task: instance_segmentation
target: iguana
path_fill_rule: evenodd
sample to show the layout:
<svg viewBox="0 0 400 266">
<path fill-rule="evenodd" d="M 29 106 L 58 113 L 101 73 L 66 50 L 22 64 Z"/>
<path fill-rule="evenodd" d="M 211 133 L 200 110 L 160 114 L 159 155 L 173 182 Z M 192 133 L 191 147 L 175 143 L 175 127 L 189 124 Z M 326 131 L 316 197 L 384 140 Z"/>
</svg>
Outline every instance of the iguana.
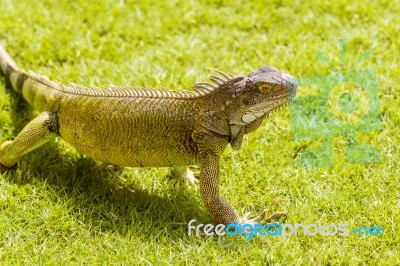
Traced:
<svg viewBox="0 0 400 266">
<path fill-rule="evenodd" d="M 268 115 L 294 97 L 297 89 L 296 78 L 267 65 L 245 76 L 236 76 L 216 70 L 215 75 L 209 76 L 210 82 L 197 83 L 188 90 L 147 89 L 135 87 L 110 86 L 101 88 L 59 83 L 33 73 L 20 70 L 4 49 L 0 45 L 0 60 L 1 70 L 15 91 L 37 110 L 41 113 L 24 127 L 13 141 L 5 141 L 0 147 L 0 167 L 3 172 L 14 166 L 23 155 L 37 148 L 57 135 L 89 157 L 108 164 L 131 167 L 173 167 L 193 180 L 192 174 L 186 165 L 201 165 L 199 181 L 201 197 L 207 209 L 218 223 L 227 224 L 236 222 L 245 223 L 255 223 L 264 219 L 264 213 L 250 220 L 248 213 L 241 219 L 234 209 L 219 192 L 219 156 L 229 143 L 235 149 L 239 149 L 244 135 L 257 129 Z"/>
</svg>

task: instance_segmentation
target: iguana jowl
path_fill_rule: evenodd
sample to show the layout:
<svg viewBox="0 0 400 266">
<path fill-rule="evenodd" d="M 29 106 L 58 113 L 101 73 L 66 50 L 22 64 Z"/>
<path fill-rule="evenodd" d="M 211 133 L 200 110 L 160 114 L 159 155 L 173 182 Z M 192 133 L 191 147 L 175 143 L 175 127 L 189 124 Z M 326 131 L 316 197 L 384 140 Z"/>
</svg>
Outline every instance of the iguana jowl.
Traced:
<svg viewBox="0 0 400 266">
<path fill-rule="evenodd" d="M 99 161 L 115 165 L 135 167 L 176 167 L 181 173 L 190 164 L 201 164 L 200 191 L 204 204 L 217 222 L 226 224 L 238 221 L 242 223 L 259 221 L 263 215 L 251 220 L 247 219 L 248 215 L 240 219 L 234 209 L 219 193 L 219 156 L 229 143 L 235 149 L 239 149 L 244 135 L 253 131 L 259 127 L 265 117 L 296 95 L 297 84 L 295 78 L 272 67 L 263 67 L 245 76 L 234 76 L 218 71 L 216 75 L 210 77 L 210 83 L 199 83 L 193 86 L 191 91 L 178 91 L 111 86 L 104 88 L 89 88 L 72 84 L 65 85 L 34 74 L 20 70 L 0 45 L 0 63 L 2 71 L 13 87 L 25 100 L 41 113 L 24 128 L 13 141 L 6 141 L 0 147 L 0 168 L 4 171 L 14 166 L 23 155 L 37 148 L 57 135 L 88 156 Z"/>
</svg>

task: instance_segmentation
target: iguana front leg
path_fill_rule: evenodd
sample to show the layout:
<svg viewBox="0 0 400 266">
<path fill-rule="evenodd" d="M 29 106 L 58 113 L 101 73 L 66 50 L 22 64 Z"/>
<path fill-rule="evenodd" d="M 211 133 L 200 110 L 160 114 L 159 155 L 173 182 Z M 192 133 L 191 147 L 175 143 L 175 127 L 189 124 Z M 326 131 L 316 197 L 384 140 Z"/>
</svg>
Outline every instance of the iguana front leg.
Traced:
<svg viewBox="0 0 400 266">
<path fill-rule="evenodd" d="M 202 167 L 200 175 L 200 193 L 204 203 L 206 207 L 213 217 L 218 223 L 227 224 L 236 222 L 239 218 L 234 209 L 219 192 L 219 156 L 211 152 L 207 152 L 209 153 L 204 154 L 200 160 Z"/>
<path fill-rule="evenodd" d="M 219 192 L 219 156 L 212 153 L 207 153 L 202 160 L 202 168 L 200 176 L 200 192 L 204 203 L 206 207 L 218 223 L 227 224 L 238 222 L 241 224 L 255 224 L 259 222 L 266 224 L 275 222 L 281 219 L 286 219 L 286 214 L 282 213 L 276 213 L 265 219 L 264 218 L 266 210 L 256 217 L 251 219 L 249 217 L 250 213 L 245 214 L 243 218 L 239 218 L 235 210 Z"/>
</svg>

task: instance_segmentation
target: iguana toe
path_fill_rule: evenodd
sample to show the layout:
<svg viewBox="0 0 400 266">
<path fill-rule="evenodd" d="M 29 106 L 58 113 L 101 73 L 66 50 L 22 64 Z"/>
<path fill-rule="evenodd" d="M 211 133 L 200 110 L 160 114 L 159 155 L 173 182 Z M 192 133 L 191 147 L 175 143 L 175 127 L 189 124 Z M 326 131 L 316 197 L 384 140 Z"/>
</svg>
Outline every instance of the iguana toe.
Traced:
<svg viewBox="0 0 400 266">
<path fill-rule="evenodd" d="M 199 181 L 196 177 L 195 173 L 188 169 L 186 173 L 186 176 L 185 176 L 187 180 L 188 180 L 190 184 L 195 185 L 193 184 L 199 183 Z"/>
<path fill-rule="evenodd" d="M 239 223 L 242 224 L 256 224 L 259 222 L 260 222 L 264 225 L 273 224 L 279 223 L 278 222 L 283 220 L 284 222 L 287 218 L 287 216 L 285 213 L 279 212 L 276 213 L 270 216 L 264 220 L 265 212 L 266 214 L 268 210 L 264 210 L 257 216 L 251 219 L 249 219 L 250 215 L 250 212 L 247 213 L 243 216 L 244 217 L 239 219 Z"/>
<path fill-rule="evenodd" d="M 195 176 L 194 172 L 189 169 L 188 167 L 184 166 L 180 166 L 178 167 L 174 167 L 172 173 L 174 176 L 183 178 L 185 181 L 185 179 L 188 180 L 191 185 L 193 185 L 199 182 L 197 178 Z"/>
<path fill-rule="evenodd" d="M 200 181 L 198 180 L 200 177 L 200 169 L 196 166 L 188 166 L 188 170 L 192 172 L 192 173 L 196 179 L 196 183 Z"/>
<path fill-rule="evenodd" d="M 268 217 L 265 221 L 265 223 L 276 223 L 280 221 L 284 221 L 283 222 L 287 219 L 287 214 L 282 212 L 278 212 Z"/>
</svg>

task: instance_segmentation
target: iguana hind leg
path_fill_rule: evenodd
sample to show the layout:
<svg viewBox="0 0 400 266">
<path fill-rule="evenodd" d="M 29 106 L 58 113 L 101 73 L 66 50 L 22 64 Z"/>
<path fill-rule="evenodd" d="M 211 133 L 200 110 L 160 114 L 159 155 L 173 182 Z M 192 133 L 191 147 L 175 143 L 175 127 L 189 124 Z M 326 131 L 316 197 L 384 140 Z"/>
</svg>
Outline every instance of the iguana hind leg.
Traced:
<svg viewBox="0 0 400 266">
<path fill-rule="evenodd" d="M 39 147 L 51 139 L 53 134 L 58 131 L 58 123 L 56 114 L 49 112 L 43 112 L 29 123 L 24 128 L 17 136 L 13 141 L 7 141 L 3 143 L 0 147 L 0 168 L 4 171 L 8 168 L 10 168 L 17 163 L 21 156 Z"/>
</svg>

